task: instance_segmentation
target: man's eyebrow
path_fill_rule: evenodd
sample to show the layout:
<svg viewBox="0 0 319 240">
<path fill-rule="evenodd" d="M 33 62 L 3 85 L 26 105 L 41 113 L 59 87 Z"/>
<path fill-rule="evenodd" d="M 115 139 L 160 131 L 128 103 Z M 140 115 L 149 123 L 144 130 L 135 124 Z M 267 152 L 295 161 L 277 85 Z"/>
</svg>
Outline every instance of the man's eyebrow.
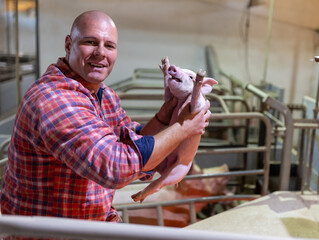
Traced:
<svg viewBox="0 0 319 240">
<path fill-rule="evenodd" d="M 85 40 L 88 39 L 98 39 L 96 37 L 92 36 L 85 36 L 81 38 Z"/>
</svg>

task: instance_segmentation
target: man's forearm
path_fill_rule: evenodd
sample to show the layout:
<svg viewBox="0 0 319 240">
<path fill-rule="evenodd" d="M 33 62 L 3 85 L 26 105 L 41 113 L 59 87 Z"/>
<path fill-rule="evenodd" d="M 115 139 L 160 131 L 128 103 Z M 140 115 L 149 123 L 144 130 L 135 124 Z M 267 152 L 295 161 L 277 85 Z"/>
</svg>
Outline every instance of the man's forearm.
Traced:
<svg viewBox="0 0 319 240">
<path fill-rule="evenodd" d="M 142 134 L 140 135 L 154 135 L 158 133 L 164 129 L 168 127 L 168 124 L 163 124 L 163 122 L 159 121 L 155 118 L 157 117 L 153 117 L 142 129 L 140 133 Z"/>
<path fill-rule="evenodd" d="M 174 123 L 174 124 L 160 132 L 155 135 L 154 136 L 155 142 L 153 151 L 148 161 L 145 166 L 144 165 L 143 171 L 148 171 L 152 170 L 164 159 L 185 139 L 187 138 L 187 136 L 183 130 L 183 127 L 178 123 Z"/>
</svg>

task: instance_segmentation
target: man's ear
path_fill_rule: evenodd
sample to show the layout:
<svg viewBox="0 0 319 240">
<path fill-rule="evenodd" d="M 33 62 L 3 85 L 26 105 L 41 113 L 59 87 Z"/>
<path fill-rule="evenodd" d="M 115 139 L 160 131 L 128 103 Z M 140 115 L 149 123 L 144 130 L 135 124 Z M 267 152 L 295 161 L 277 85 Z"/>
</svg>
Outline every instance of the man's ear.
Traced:
<svg viewBox="0 0 319 240">
<path fill-rule="evenodd" d="M 219 83 L 214 79 L 212 78 L 204 78 L 202 87 L 201 91 L 203 95 L 205 95 L 211 92 L 214 85 Z"/>
<path fill-rule="evenodd" d="M 66 56 L 68 56 L 70 52 L 70 49 L 72 40 L 70 35 L 67 35 L 65 39 L 65 48 Z"/>
</svg>

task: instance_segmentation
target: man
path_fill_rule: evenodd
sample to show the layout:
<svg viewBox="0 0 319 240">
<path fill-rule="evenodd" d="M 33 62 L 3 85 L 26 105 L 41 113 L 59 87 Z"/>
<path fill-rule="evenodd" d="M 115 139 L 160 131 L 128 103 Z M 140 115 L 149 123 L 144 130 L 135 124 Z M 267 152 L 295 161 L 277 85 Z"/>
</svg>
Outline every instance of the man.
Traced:
<svg viewBox="0 0 319 240">
<path fill-rule="evenodd" d="M 111 72 L 117 57 L 117 29 L 111 18 L 100 11 L 89 11 L 78 16 L 72 25 L 71 32 L 65 39 L 66 58 L 60 58 L 56 64 L 50 65 L 42 77 L 35 82 L 27 92 L 18 110 L 8 156 L 9 160 L 6 169 L 1 196 L 1 213 L 6 214 L 53 216 L 117 222 L 122 221 L 111 204 L 115 190 L 124 186 L 138 178 L 146 179 L 152 177 L 152 170 L 187 137 L 203 133 L 210 115 L 208 102 L 205 110 L 194 116 L 190 114 L 187 106 L 183 109 L 178 122 L 171 126 L 166 126 L 170 119 L 176 100 L 165 103 L 153 119 L 144 127 L 130 120 L 121 107 L 119 99 L 113 90 L 107 87 L 103 82 Z"/>
</svg>

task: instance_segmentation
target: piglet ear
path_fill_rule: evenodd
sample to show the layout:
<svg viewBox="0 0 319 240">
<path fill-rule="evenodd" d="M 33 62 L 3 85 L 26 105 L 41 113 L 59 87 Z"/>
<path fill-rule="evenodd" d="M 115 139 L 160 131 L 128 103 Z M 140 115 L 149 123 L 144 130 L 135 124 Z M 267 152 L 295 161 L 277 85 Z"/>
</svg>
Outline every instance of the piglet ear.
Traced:
<svg viewBox="0 0 319 240">
<path fill-rule="evenodd" d="M 214 79 L 212 78 L 204 78 L 203 83 L 201 90 L 202 94 L 205 95 L 211 92 L 213 88 L 214 85 L 219 83 Z"/>
</svg>

